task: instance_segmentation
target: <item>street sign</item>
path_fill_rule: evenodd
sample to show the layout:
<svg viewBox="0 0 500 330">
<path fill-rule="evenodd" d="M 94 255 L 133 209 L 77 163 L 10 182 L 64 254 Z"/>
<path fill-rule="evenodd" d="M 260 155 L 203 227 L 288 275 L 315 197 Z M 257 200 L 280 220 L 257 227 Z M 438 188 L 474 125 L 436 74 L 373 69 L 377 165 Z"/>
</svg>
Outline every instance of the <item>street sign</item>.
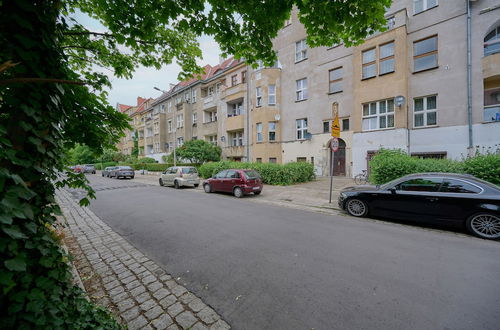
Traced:
<svg viewBox="0 0 500 330">
<path fill-rule="evenodd" d="M 340 127 L 338 115 L 338 104 L 336 103 L 335 102 L 332 106 L 333 122 L 332 120 L 331 133 L 332 137 L 337 138 L 341 137 L 340 136 Z"/>
<path fill-rule="evenodd" d="M 331 149 L 333 152 L 337 152 L 339 148 L 339 140 L 335 137 L 331 139 L 331 141 L 330 145 Z"/>
</svg>

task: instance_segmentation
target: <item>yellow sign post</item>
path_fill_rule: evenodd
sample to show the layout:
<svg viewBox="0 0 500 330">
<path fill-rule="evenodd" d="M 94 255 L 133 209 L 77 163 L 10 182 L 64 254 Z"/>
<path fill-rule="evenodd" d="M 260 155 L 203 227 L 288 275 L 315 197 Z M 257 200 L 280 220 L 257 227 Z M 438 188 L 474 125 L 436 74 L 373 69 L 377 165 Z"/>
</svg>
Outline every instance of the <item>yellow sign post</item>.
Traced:
<svg viewBox="0 0 500 330">
<path fill-rule="evenodd" d="M 334 102 L 332 105 L 333 120 L 332 122 L 331 129 L 331 133 L 332 137 L 340 138 L 340 127 L 338 113 L 338 103 Z"/>
</svg>

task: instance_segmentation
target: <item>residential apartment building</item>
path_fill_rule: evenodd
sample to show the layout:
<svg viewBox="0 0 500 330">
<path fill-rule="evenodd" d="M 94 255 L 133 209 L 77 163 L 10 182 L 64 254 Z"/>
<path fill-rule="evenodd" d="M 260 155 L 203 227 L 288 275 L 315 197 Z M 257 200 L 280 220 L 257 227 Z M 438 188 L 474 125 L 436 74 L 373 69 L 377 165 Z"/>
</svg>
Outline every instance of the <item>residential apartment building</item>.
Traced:
<svg viewBox="0 0 500 330">
<path fill-rule="evenodd" d="M 129 123 L 133 128 L 124 131 L 125 136 L 121 138 L 119 142 L 116 147 L 122 154 L 127 155 L 131 155 L 134 147 L 134 137 L 137 130 L 139 141 L 139 153 L 142 157 L 144 154 L 144 124 L 145 120 L 144 115 L 145 110 L 148 108 L 153 100 L 152 98 L 147 98 L 137 97 L 137 102 L 135 106 L 126 105 L 118 103 L 116 109 L 120 112 L 127 114 L 130 118 Z"/>
<path fill-rule="evenodd" d="M 167 108 L 165 118 L 166 146 L 158 149 L 167 154 L 187 140 L 201 138 L 222 147 L 224 159 L 258 162 L 285 163 L 293 161 L 306 161 L 314 164 L 317 175 L 330 175 L 330 150 L 332 110 L 335 106 L 340 118 L 340 148 L 334 155 L 333 174 L 353 176 L 368 168 L 369 159 L 381 148 L 399 148 L 414 156 L 459 159 L 480 149 L 498 150 L 500 145 L 500 5 L 495 0 L 461 1 L 429 0 L 395 0 L 387 11 L 387 31 L 373 33 L 360 46 L 333 45 L 329 47 L 309 48 L 305 42 L 306 32 L 295 11 L 275 39 L 273 46 L 278 55 L 278 62 L 272 67 L 252 68 L 230 58 L 213 67 L 208 64 L 202 76 L 177 84 L 150 106 Z"/>
</svg>

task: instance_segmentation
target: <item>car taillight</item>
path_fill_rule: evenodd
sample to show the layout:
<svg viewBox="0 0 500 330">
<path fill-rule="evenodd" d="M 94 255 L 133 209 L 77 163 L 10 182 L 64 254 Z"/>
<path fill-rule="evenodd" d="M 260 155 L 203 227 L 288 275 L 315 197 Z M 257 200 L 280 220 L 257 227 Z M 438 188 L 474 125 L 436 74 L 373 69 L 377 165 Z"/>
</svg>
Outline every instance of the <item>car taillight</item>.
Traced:
<svg viewBox="0 0 500 330">
<path fill-rule="evenodd" d="M 181 179 L 183 177 L 183 173 L 181 171 L 180 175 Z"/>
</svg>

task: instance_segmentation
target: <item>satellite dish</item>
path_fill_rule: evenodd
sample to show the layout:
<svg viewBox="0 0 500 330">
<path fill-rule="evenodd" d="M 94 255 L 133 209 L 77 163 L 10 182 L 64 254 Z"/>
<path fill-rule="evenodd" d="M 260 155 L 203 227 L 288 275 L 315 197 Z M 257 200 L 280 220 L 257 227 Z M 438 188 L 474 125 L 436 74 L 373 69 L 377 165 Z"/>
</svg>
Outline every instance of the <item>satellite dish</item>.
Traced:
<svg viewBox="0 0 500 330">
<path fill-rule="evenodd" d="M 279 121 L 281 117 L 280 116 L 278 113 L 277 115 L 275 115 L 274 119 L 277 121 Z"/>
<path fill-rule="evenodd" d="M 400 95 L 401 96 L 396 96 L 395 99 L 395 103 L 397 107 L 400 107 L 404 105 L 405 103 L 405 97 Z"/>
</svg>

